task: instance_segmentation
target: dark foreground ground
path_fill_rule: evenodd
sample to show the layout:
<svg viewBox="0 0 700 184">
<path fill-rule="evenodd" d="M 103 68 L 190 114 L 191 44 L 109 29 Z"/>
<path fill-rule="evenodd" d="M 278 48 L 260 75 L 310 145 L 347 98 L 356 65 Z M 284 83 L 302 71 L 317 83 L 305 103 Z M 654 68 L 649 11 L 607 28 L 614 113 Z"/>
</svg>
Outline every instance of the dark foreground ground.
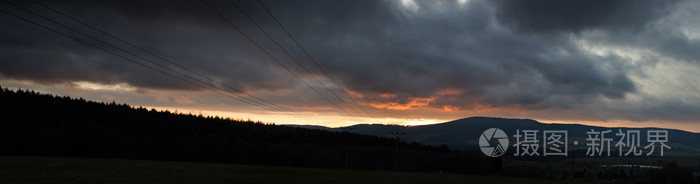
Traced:
<svg viewBox="0 0 700 184">
<path fill-rule="evenodd" d="M 109 159 L 51 157 L 17 156 L 0 156 L 0 183 L 305 183 L 395 183 L 399 184 L 416 183 L 513 183 L 521 184 L 532 183 L 570 183 L 570 181 L 562 182 L 516 178 L 454 174 L 441 174 L 381 171 L 358 171 L 267 166 L 186 162 L 153 161 L 137 160 Z"/>
</svg>

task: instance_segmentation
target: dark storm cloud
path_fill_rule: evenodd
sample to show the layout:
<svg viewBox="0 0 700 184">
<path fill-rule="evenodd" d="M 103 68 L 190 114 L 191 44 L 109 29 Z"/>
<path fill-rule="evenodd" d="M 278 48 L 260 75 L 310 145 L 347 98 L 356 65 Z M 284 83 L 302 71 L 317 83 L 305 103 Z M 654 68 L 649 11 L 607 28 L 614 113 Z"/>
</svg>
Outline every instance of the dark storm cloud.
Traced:
<svg viewBox="0 0 700 184">
<path fill-rule="evenodd" d="M 403 9 L 398 1 L 322 1 L 301 3 L 288 1 L 268 1 L 268 5 L 309 48 L 349 89 L 365 93 L 396 93 L 402 96 L 428 97 L 445 88 L 467 90 L 466 97 L 478 96 L 484 103 L 496 105 L 536 104 L 555 94 L 578 99 L 601 96 L 619 99 L 636 88 L 620 71 L 603 71 L 591 61 L 602 59 L 582 53 L 564 37 L 558 36 L 546 40 L 517 37 L 496 23 L 490 15 L 488 4 L 474 2 L 462 8 L 454 1 L 444 1 L 441 6 L 419 1 L 419 13 Z M 108 2 L 78 2 L 57 5 L 80 17 L 84 17 L 141 45 L 177 59 L 181 64 L 237 85 L 263 89 L 284 87 L 293 81 L 276 82 L 285 79 L 282 71 L 239 35 L 235 34 L 226 24 L 203 4 L 152 2 Z M 23 62 L 6 62 L 4 74 L 10 77 L 29 77 L 33 80 L 45 81 L 66 80 L 85 80 L 105 83 L 126 82 L 140 87 L 197 89 L 192 86 L 143 69 L 114 57 L 51 35 L 45 36 L 26 24 L 18 29 L 35 32 L 29 35 L 10 28 L 4 36 L 14 39 L 20 38 L 30 43 L 46 42 L 45 37 L 49 37 L 48 44 L 54 47 L 28 51 L 53 51 L 34 57 L 24 57 L 31 54 L 17 52 L 11 43 L 5 43 L 7 55 Z M 247 20 L 226 1 L 210 2 L 246 31 L 267 48 L 272 48 L 273 54 L 284 62 L 291 63 L 276 50 Z M 253 2 L 237 2 L 257 19 L 268 23 L 272 20 Z M 20 69 L 29 65 L 39 66 L 57 62 L 49 67 L 37 67 L 39 74 L 31 74 Z M 263 24 L 274 32 L 278 28 Z M 25 6 L 41 10 L 27 2 Z"/>
<path fill-rule="evenodd" d="M 264 88 L 273 90 L 288 87 L 287 81 L 280 79 L 280 71 L 260 62 L 258 56 L 244 53 L 254 52 L 248 45 L 235 44 L 242 41 L 233 36 L 224 23 L 201 3 L 194 4 L 190 2 L 175 4 L 163 2 L 101 1 L 99 2 L 53 2 L 48 4 L 143 48 L 166 57 L 179 64 L 229 85 L 242 89 Z M 200 90 L 200 87 L 184 82 L 132 63 L 124 59 L 46 30 L 10 16 L 3 14 L 3 25 L 14 25 L 2 28 L 2 52 L 4 62 L 0 63 L 0 73 L 7 78 L 26 79 L 48 84 L 75 81 L 86 81 L 109 84 L 124 82 L 140 87 L 148 88 Z M 63 17 L 30 2 L 22 2 L 17 4 L 98 38 L 165 66 L 173 66 L 154 57 Z M 38 22 L 108 50 L 157 68 L 157 67 L 132 55 L 66 29 L 8 5 L 3 9 Z M 176 76 L 176 72 L 160 69 Z M 175 69 L 186 74 L 184 69 Z"/>
<path fill-rule="evenodd" d="M 584 38 L 597 39 L 582 33 L 592 30 L 605 32 L 599 39 L 616 38 L 629 45 L 655 47 L 636 36 L 653 33 L 646 30 L 656 21 L 667 15 L 676 1 L 501 1 L 489 2 L 473 0 L 463 5 L 457 1 L 415 1 L 413 6 L 397 1 L 353 0 L 343 1 L 290 1 L 264 0 L 266 5 L 322 66 L 348 89 L 364 95 L 362 103 L 408 103 L 413 98 L 439 97 L 430 106 L 440 108 L 448 105 L 466 109 L 479 105 L 495 107 L 518 107 L 535 109 L 580 108 L 579 104 L 599 103 L 602 99 L 620 100 L 639 92 L 638 85 L 632 81 L 624 58 L 597 55 L 583 49 L 575 40 Z M 199 1 L 63 1 L 47 3 L 53 6 L 189 68 L 235 87 L 248 90 L 269 91 L 295 89 L 281 103 L 294 104 L 296 98 L 298 105 L 328 105 L 323 99 L 304 86 Z M 202 90 L 197 87 L 168 77 L 36 27 L 3 14 L 0 20 L 6 26 L 0 27 L 0 52 L 4 57 L 0 65 L 0 74 L 6 78 L 30 80 L 45 83 L 64 83 L 74 81 L 88 81 L 108 84 L 125 82 L 143 88 Z M 272 43 L 228 1 L 207 1 L 269 51 L 276 58 L 315 86 L 319 86 Z M 255 1 L 235 1 L 296 58 L 317 76 L 323 78 L 323 72 L 313 65 Z M 679 54 L 689 58 L 696 43 L 683 39 L 668 39 L 663 49 L 667 55 Z M 60 17 L 28 1 L 21 5 L 56 19 Z M 462 93 L 445 95 L 440 93 L 449 89 Z M 10 6 L 3 6 L 4 10 L 22 13 Z M 394 94 L 390 99 L 379 94 Z M 101 35 L 108 42 L 119 43 Z M 81 26 L 71 22 L 69 26 Z"/>
<path fill-rule="evenodd" d="M 557 36 L 546 39 L 522 38 L 501 27 L 490 15 L 488 5 L 480 2 L 473 2 L 462 9 L 453 1 L 446 1 L 444 5 L 431 7 L 428 3 L 422 4 L 420 12 L 402 12 L 395 10 L 391 18 L 384 18 L 382 26 L 368 26 L 361 24 L 340 24 L 344 29 L 322 26 L 306 25 L 302 27 L 292 23 L 291 28 L 296 32 L 309 32 L 303 40 L 313 40 L 312 48 L 334 74 L 339 75 L 352 90 L 371 93 L 395 93 L 401 96 L 428 97 L 443 89 L 462 89 L 468 92 L 463 98 L 480 97 L 483 103 L 495 105 L 530 104 L 540 104 L 550 97 L 557 95 L 581 101 L 602 96 L 612 98 L 622 98 L 625 94 L 636 91 L 635 85 L 625 75 L 623 71 L 603 71 L 593 61 L 610 59 L 591 55 L 583 52 L 563 36 Z M 315 20 L 319 22 L 343 22 L 329 17 L 308 15 L 298 20 Z M 369 24 L 378 21 L 375 17 L 358 16 L 355 21 L 363 20 Z M 325 33 L 328 29 L 333 34 L 310 34 L 313 33 Z"/>
<path fill-rule="evenodd" d="M 571 32 L 577 33 L 581 31 L 593 29 L 604 29 L 633 31 L 643 29 L 648 23 L 668 14 L 673 6 L 678 1 L 632 0 L 599 0 L 577 1 L 544 0 L 536 1 L 520 1 L 496 0 L 494 2 L 496 9 L 496 17 L 503 23 L 518 31 L 534 33 Z"/>
</svg>

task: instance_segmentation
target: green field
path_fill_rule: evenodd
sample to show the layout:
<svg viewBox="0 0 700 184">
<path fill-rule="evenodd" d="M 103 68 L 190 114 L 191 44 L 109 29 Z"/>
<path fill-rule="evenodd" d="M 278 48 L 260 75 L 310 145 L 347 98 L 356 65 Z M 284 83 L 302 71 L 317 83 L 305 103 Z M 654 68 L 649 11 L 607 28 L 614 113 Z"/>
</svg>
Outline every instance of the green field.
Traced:
<svg viewBox="0 0 700 184">
<path fill-rule="evenodd" d="M 485 176 L 454 174 L 440 174 L 405 172 L 377 171 L 357 171 L 287 167 L 205 163 L 109 159 L 81 158 L 16 156 L 0 156 L 0 183 L 305 183 L 395 183 L 399 184 L 418 183 L 486 183 L 495 181 L 499 183 L 566 183 L 561 182 L 490 176 Z"/>
</svg>

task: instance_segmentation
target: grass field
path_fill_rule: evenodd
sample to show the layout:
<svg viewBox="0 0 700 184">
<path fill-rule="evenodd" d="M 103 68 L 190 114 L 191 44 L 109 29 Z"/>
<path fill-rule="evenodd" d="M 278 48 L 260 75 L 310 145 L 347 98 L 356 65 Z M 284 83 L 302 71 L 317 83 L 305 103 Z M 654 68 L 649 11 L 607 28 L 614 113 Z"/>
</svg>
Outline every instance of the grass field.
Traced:
<svg viewBox="0 0 700 184">
<path fill-rule="evenodd" d="M 417 183 L 502 183 L 566 183 L 561 182 L 490 176 L 484 176 L 453 174 L 441 174 L 383 171 L 358 171 L 286 167 L 204 163 L 109 159 L 23 156 L 0 156 L 0 183 L 304 183 L 394 183 L 398 184 Z"/>
</svg>

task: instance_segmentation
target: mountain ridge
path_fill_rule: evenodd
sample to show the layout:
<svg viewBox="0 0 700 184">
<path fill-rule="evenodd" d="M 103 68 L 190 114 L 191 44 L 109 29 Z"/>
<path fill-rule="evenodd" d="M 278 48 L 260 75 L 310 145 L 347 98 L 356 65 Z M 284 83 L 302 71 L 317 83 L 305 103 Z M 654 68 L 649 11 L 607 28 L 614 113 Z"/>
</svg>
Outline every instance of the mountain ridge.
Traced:
<svg viewBox="0 0 700 184">
<path fill-rule="evenodd" d="M 452 148 L 464 150 L 473 150 L 478 149 L 478 138 L 483 131 L 489 128 L 498 128 L 504 130 L 512 140 L 512 135 L 518 130 L 567 130 L 570 141 L 586 142 L 586 133 L 592 130 L 599 131 L 612 130 L 607 135 L 614 136 L 619 131 L 627 132 L 629 130 L 641 130 L 640 140 L 646 140 L 647 135 L 644 132 L 651 130 L 665 130 L 669 132 L 669 145 L 677 145 L 677 150 L 684 152 L 690 152 L 696 154 L 700 153 L 700 133 L 691 132 L 683 130 L 653 127 L 607 127 L 578 124 L 544 123 L 531 119 L 517 119 L 479 116 L 474 116 L 436 124 L 408 126 L 396 125 L 372 124 L 360 124 L 343 127 L 333 128 L 321 126 L 313 126 L 312 128 L 336 131 L 346 131 L 356 133 L 389 137 L 393 137 L 392 132 L 401 132 L 406 133 L 401 138 L 407 141 L 417 142 L 422 144 L 437 145 L 446 145 Z M 289 126 L 306 127 L 303 125 L 291 125 Z"/>
<path fill-rule="evenodd" d="M 700 132 L 695 132 L 679 129 L 668 128 L 654 127 L 624 127 L 618 126 L 610 127 L 602 126 L 588 125 L 576 123 L 551 123 L 541 122 L 537 120 L 525 118 L 503 118 L 499 117 L 477 116 L 472 116 L 449 121 L 445 122 L 431 124 L 417 125 L 401 125 L 395 124 L 363 123 L 346 126 L 338 127 L 330 127 L 321 125 L 299 124 L 282 124 L 285 126 L 301 127 L 308 128 L 327 129 L 331 130 L 338 129 L 342 129 L 348 127 L 362 126 L 383 125 L 387 126 L 410 127 L 421 127 L 428 126 L 443 125 L 453 123 L 459 123 L 458 121 L 483 118 L 488 119 L 495 119 L 516 120 L 520 120 L 533 121 L 536 123 L 548 125 L 569 125 L 586 126 L 600 128 L 619 129 L 617 128 L 634 129 L 660 129 L 675 130 L 695 134 L 700 134 Z"/>
</svg>

